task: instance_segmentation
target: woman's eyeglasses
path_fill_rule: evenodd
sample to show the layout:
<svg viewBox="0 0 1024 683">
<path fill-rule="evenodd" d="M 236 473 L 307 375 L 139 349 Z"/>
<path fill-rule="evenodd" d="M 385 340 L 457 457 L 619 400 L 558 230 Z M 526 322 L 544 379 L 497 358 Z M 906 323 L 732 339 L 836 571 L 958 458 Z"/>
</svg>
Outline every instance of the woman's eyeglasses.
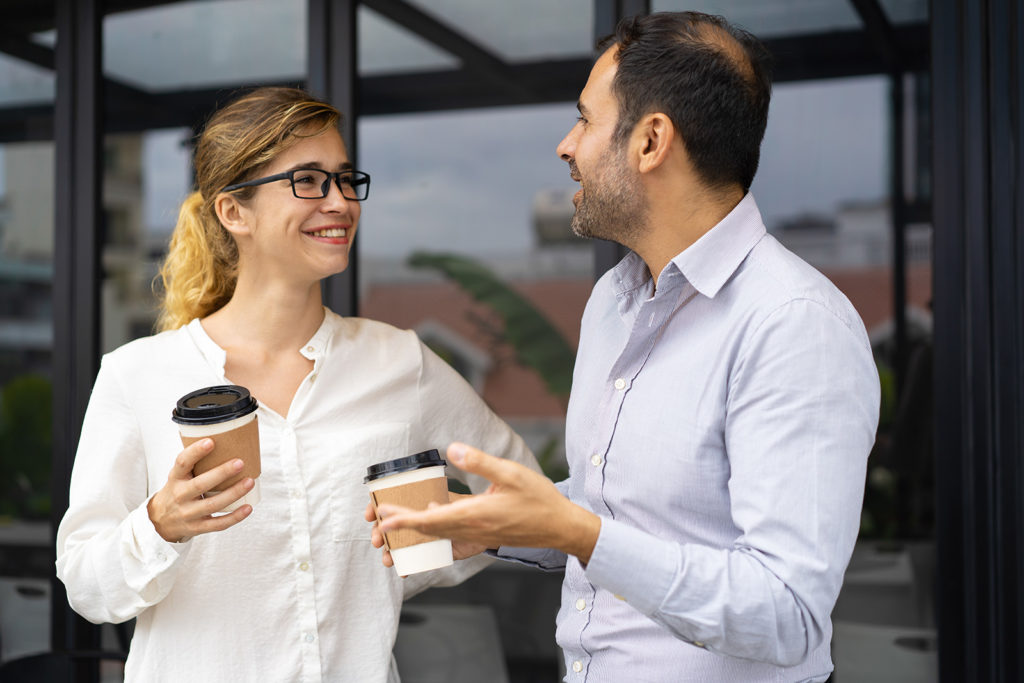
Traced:
<svg viewBox="0 0 1024 683">
<path fill-rule="evenodd" d="M 370 178 L 368 174 L 355 170 L 349 170 L 330 172 L 319 169 L 296 169 L 252 180 L 230 185 L 224 188 L 221 192 L 228 192 L 246 187 L 255 186 L 286 179 L 290 181 L 294 196 L 298 198 L 321 199 L 328 195 L 332 179 L 346 199 L 363 202 L 368 196 Z"/>
</svg>

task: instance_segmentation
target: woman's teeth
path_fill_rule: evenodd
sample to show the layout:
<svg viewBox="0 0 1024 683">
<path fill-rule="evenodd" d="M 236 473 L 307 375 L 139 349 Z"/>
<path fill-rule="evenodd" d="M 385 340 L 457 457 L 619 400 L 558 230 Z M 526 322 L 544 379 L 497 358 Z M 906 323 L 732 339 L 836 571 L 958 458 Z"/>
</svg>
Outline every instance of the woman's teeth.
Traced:
<svg viewBox="0 0 1024 683">
<path fill-rule="evenodd" d="M 347 229 L 337 228 L 330 229 L 326 229 L 308 233 L 314 236 L 319 237 L 338 238 L 347 236 Z"/>
</svg>

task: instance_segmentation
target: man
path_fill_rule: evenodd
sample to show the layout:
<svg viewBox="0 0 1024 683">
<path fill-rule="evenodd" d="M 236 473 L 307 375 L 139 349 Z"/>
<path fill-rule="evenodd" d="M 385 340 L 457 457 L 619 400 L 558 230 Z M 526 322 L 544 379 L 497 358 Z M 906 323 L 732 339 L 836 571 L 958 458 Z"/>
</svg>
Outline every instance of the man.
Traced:
<svg viewBox="0 0 1024 683">
<path fill-rule="evenodd" d="M 491 480 L 489 492 L 418 513 L 385 506 L 372 542 L 381 546 L 380 530 L 411 528 L 457 540 L 460 554 L 483 550 L 545 568 L 566 568 L 556 638 L 565 655 L 568 681 L 824 681 L 830 674 L 830 617 L 858 531 L 867 455 L 874 441 L 879 405 L 878 377 L 862 322 L 846 298 L 830 282 L 767 235 L 750 190 L 766 123 L 770 89 L 765 52 L 756 39 L 714 16 L 674 12 L 625 21 L 618 26 L 613 43 L 597 60 L 579 100 L 580 119 L 556 149 L 580 185 L 572 228 L 580 235 L 615 240 L 633 251 L 597 282 L 585 311 L 566 427 L 570 477 L 556 486 L 539 475 L 457 443 L 447 450 L 452 464 Z"/>
</svg>

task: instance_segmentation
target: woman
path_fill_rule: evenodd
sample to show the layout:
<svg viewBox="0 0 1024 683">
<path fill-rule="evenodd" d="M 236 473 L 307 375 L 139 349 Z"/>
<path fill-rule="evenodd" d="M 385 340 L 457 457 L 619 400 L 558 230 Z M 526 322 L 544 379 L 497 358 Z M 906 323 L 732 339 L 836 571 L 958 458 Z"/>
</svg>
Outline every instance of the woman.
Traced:
<svg viewBox="0 0 1024 683">
<path fill-rule="evenodd" d="M 127 681 L 397 681 L 391 654 L 402 597 L 432 584 L 458 582 L 481 567 L 477 559 L 403 580 L 381 564 L 362 513 L 368 497 L 361 480 L 369 464 L 465 440 L 537 468 L 523 441 L 495 416 L 460 377 L 408 332 L 366 319 L 342 318 L 321 305 L 321 279 L 345 270 L 370 178 L 352 168 L 338 130 L 339 112 L 299 90 L 264 87 L 238 99 L 211 117 L 194 155 L 198 190 L 185 200 L 162 271 L 164 293 L 157 335 L 133 341 L 104 357 L 86 415 L 71 482 L 70 505 L 57 534 L 57 570 L 75 610 L 94 623 L 138 619 L 126 666 Z M 171 413 L 179 396 L 215 384 L 242 384 L 257 398 L 262 461 L 259 502 L 220 516 L 210 516 L 253 489 L 248 478 L 213 496 L 201 497 L 237 471 L 231 462 L 192 478 L 191 468 L 213 445 L 203 439 L 183 450 Z M 470 489 L 483 490 L 487 482 L 470 480 Z"/>
</svg>

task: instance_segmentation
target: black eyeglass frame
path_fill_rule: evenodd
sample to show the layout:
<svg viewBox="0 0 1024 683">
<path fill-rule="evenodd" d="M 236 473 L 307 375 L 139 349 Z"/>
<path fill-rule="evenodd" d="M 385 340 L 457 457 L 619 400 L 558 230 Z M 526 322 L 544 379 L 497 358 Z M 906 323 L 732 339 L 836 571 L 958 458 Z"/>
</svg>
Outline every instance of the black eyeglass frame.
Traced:
<svg viewBox="0 0 1024 683">
<path fill-rule="evenodd" d="M 302 168 L 287 171 L 227 186 L 220 192 L 229 192 L 247 187 L 256 186 L 280 180 L 288 179 L 294 196 L 301 199 L 324 199 L 328 194 L 332 180 L 346 200 L 365 201 L 368 197 L 371 176 L 367 173 L 352 169 L 334 172 L 313 168 Z M 327 174 L 327 178 L 322 184 L 320 189 L 322 194 L 318 197 L 301 196 L 297 192 L 294 178 L 295 174 L 310 171 Z M 350 178 L 349 184 L 357 196 L 351 197 L 347 196 L 341 184 L 342 176 Z M 359 197 L 357 188 L 364 188 L 363 196 Z"/>
</svg>

